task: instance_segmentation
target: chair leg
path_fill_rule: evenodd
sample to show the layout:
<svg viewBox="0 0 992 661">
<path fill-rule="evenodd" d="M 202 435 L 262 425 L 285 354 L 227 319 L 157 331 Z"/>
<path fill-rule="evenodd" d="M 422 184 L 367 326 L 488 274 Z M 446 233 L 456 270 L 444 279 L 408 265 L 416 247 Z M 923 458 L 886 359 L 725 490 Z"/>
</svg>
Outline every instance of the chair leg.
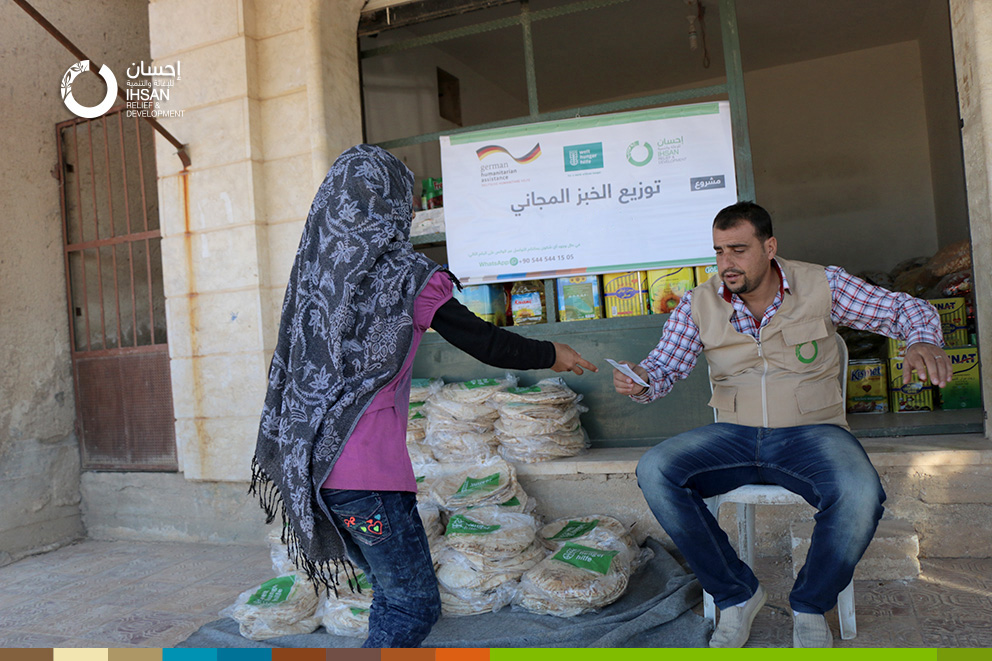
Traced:
<svg viewBox="0 0 992 661">
<path fill-rule="evenodd" d="M 716 622 L 716 611 L 714 599 L 710 593 L 703 591 L 703 603 L 704 617 L 710 620 L 715 628 Z"/>
<path fill-rule="evenodd" d="M 854 585 L 853 579 L 838 596 L 838 614 L 842 639 L 847 640 L 854 639 L 857 635 L 854 595 Z"/>
<path fill-rule="evenodd" d="M 750 567 L 753 567 L 753 562 L 755 550 L 756 535 L 755 530 L 755 505 L 747 503 L 737 503 L 737 510 L 738 542 L 738 553 L 741 560 Z"/>
</svg>

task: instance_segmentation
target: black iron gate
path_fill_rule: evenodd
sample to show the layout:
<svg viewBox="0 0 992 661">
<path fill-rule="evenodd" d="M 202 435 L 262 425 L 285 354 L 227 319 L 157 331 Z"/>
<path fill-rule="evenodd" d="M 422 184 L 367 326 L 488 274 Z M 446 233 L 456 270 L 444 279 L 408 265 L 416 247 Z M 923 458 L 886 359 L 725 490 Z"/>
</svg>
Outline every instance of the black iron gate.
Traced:
<svg viewBox="0 0 992 661">
<path fill-rule="evenodd" d="M 160 233 L 152 129 L 127 116 L 121 106 L 99 118 L 71 120 L 57 124 L 57 135 L 70 336 L 79 433 L 84 469 L 141 470 L 177 470 L 173 407 L 165 319 Z"/>
</svg>

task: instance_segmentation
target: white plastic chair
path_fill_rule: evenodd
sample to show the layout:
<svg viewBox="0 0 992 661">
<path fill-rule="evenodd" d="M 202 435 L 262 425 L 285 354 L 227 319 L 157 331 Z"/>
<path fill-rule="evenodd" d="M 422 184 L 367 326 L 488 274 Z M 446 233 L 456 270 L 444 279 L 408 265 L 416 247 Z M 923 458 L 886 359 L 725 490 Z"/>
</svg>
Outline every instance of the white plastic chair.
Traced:
<svg viewBox="0 0 992 661">
<path fill-rule="evenodd" d="M 755 505 L 784 505 L 807 504 L 802 497 L 779 485 L 743 485 L 727 493 L 704 499 L 708 509 L 718 519 L 720 505 L 724 503 L 735 503 L 737 508 L 738 552 L 741 560 L 750 566 L 755 555 L 754 548 L 756 539 L 755 528 Z M 854 598 L 854 585 L 853 579 L 838 596 L 838 614 L 842 639 L 848 640 L 855 638 L 857 634 Z M 835 334 L 840 354 L 840 377 L 842 397 L 846 405 L 848 350 L 842 338 Z M 716 625 L 716 609 L 712 595 L 704 591 L 703 597 L 704 607 L 704 615 Z"/>
</svg>

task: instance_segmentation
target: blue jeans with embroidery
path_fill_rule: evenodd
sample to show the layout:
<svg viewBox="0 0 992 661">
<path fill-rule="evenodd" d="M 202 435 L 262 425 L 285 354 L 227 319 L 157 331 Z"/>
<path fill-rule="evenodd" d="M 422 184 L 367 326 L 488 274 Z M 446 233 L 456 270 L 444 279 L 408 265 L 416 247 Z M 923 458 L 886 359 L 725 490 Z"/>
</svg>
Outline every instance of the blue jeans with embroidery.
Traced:
<svg viewBox="0 0 992 661">
<path fill-rule="evenodd" d="M 858 440 L 846 430 L 834 425 L 814 425 L 773 429 L 716 423 L 668 438 L 644 454 L 637 467 L 638 483 L 651 510 L 687 560 L 705 590 L 712 595 L 717 606 L 724 609 L 750 599 L 759 584 L 751 569 L 743 563 L 702 500 L 747 484 L 777 484 L 797 493 L 818 510 L 809 552 L 790 595 L 790 603 L 795 612 L 824 613 L 834 607 L 839 593 L 850 581 L 856 565 L 869 544 L 882 515 L 885 496 L 878 475 Z"/>
<path fill-rule="evenodd" d="M 356 566 L 365 573 L 374 591 L 369 620 L 369 635 L 362 647 L 375 648 L 418 647 L 441 615 L 441 603 L 426 534 L 416 506 L 416 495 L 410 492 L 341 490 L 321 489 L 320 494 L 332 515 L 332 519 L 342 535 L 349 556 Z"/>
</svg>

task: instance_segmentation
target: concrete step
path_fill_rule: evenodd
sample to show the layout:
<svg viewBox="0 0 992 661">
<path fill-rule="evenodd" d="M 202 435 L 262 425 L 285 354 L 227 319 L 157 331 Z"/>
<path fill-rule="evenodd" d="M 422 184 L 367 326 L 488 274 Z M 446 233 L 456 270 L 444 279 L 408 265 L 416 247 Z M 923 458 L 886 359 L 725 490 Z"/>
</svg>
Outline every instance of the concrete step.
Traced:
<svg viewBox="0 0 992 661">
<path fill-rule="evenodd" d="M 920 575 L 919 552 L 919 539 L 913 525 L 904 519 L 883 519 L 879 524 L 874 537 L 866 552 L 857 566 L 854 577 L 857 580 L 885 580 L 914 579 Z M 795 577 L 803 565 L 809 548 L 814 521 L 795 521 L 791 526 L 791 537 L 793 572 Z"/>
</svg>

